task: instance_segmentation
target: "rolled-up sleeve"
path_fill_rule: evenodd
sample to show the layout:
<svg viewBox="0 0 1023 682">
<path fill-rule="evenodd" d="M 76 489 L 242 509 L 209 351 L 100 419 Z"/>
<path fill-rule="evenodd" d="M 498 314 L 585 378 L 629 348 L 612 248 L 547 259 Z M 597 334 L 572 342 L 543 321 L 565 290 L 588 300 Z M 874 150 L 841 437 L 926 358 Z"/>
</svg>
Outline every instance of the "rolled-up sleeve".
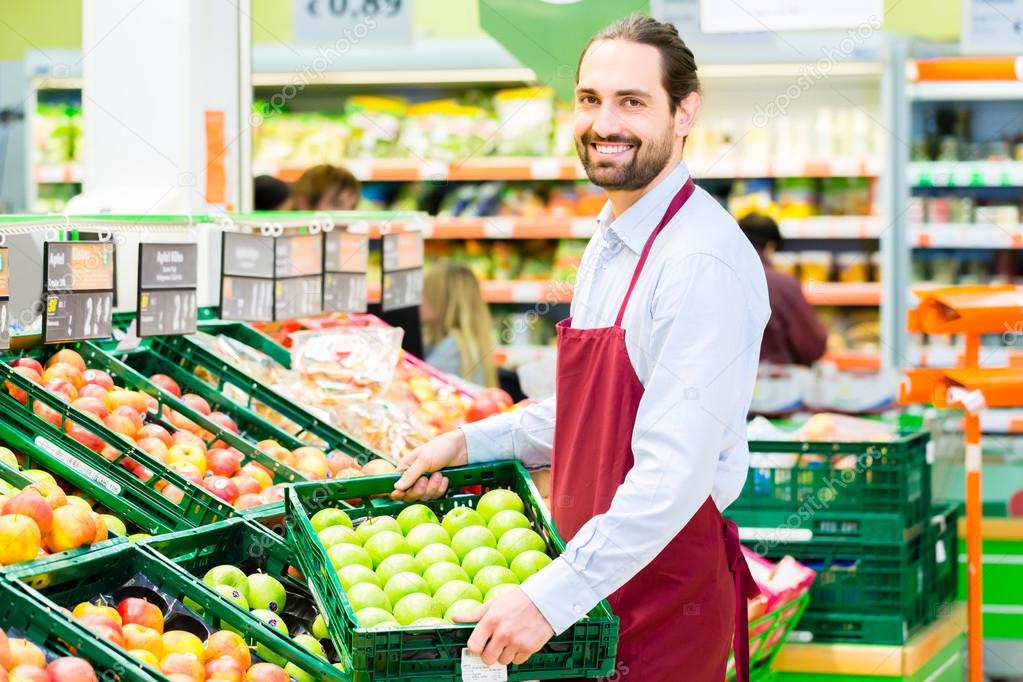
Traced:
<svg viewBox="0 0 1023 682">
<path fill-rule="evenodd" d="M 750 345 L 749 325 L 756 324 L 748 310 L 740 279 L 730 267 L 712 255 L 692 254 L 667 265 L 684 276 L 673 275 L 671 285 L 657 288 L 651 305 L 654 325 L 650 339 L 638 342 L 653 368 L 639 406 L 632 438 L 634 465 L 617 490 L 607 512 L 590 519 L 569 542 L 563 555 L 521 585 L 558 634 L 567 629 L 601 600 L 620 588 L 655 558 L 682 529 L 711 494 L 720 453 L 745 436 L 736 421 L 750 398 L 744 394 L 750 364 L 744 354 L 759 354 L 759 342 Z"/>
<path fill-rule="evenodd" d="M 533 404 L 528 407 L 504 413 L 460 427 L 465 436 L 469 463 L 474 463 L 507 459 L 519 459 L 527 469 L 534 470 L 550 466 L 555 418 L 555 397 Z"/>
</svg>

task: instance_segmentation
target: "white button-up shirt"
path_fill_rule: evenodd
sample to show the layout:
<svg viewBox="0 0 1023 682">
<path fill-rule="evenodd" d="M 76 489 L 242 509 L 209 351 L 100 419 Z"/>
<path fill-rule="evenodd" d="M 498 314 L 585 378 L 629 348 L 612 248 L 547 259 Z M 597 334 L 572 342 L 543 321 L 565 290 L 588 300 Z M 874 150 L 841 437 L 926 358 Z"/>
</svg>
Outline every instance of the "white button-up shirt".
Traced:
<svg viewBox="0 0 1023 682">
<path fill-rule="evenodd" d="M 736 499 L 745 481 L 749 459 L 744 425 L 755 382 L 762 334 L 770 313 L 764 270 L 759 257 L 732 217 L 706 192 L 698 188 L 656 239 L 623 317 L 627 350 L 635 372 L 645 388 L 632 434 L 633 467 L 617 490 L 608 511 L 589 520 L 569 542 L 563 555 L 521 585 L 558 634 L 564 631 L 653 560 L 681 530 L 710 495 L 720 510 Z M 598 228 L 587 247 L 577 275 L 572 306 L 573 328 L 612 327 L 645 243 L 689 173 L 684 163 L 615 219 L 608 203 L 598 217 Z M 529 469 L 550 465 L 555 417 L 555 397 L 530 407 L 464 426 L 470 463 L 518 457 Z M 558 386 L 561 400 L 574 400 L 572 385 Z"/>
</svg>

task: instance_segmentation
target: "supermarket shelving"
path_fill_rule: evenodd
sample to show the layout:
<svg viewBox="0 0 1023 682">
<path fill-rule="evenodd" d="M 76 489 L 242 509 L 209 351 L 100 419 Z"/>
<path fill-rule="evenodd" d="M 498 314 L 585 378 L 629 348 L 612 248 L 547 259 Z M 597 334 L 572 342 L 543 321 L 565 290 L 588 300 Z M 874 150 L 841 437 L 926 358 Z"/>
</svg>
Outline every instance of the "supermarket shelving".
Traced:
<svg viewBox="0 0 1023 682">
<path fill-rule="evenodd" d="M 922 249 L 931 248 L 972 248 L 995 249 L 1023 249 L 1023 224 L 1013 224 L 1003 225 L 988 223 L 916 223 L 909 225 L 912 246 Z"/>
<path fill-rule="evenodd" d="M 1023 162 L 1019 161 L 919 161 L 909 163 L 907 176 L 909 184 L 914 187 L 1012 187 L 1023 186 Z"/>
</svg>

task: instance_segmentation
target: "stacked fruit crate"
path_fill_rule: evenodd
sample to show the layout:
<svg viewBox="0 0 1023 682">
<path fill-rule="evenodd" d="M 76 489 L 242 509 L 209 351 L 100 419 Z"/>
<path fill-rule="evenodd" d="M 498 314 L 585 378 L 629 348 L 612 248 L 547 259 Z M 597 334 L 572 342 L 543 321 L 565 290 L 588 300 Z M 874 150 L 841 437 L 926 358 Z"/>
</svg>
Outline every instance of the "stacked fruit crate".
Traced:
<svg viewBox="0 0 1023 682">
<path fill-rule="evenodd" d="M 890 438 L 857 442 L 770 440 L 749 442 L 752 463 L 744 490 L 726 514 L 739 525 L 744 544 L 771 560 L 790 555 L 817 572 L 808 608 L 797 629 L 806 641 L 902 644 L 915 632 L 941 615 L 944 607 L 956 597 L 956 508 L 936 508 L 932 501 L 928 433 L 909 429 Z"/>
</svg>

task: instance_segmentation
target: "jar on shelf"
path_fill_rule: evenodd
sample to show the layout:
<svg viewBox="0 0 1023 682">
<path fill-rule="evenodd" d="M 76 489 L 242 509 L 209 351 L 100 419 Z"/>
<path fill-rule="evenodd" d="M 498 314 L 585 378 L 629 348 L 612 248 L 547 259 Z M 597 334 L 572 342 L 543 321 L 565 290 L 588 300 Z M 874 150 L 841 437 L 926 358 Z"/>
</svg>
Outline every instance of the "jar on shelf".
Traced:
<svg viewBox="0 0 1023 682">
<path fill-rule="evenodd" d="M 874 252 L 870 254 L 870 260 L 872 272 L 872 281 L 878 282 L 881 281 L 882 272 L 881 253 L 879 252 Z"/>
<path fill-rule="evenodd" d="M 779 271 L 790 275 L 794 277 L 798 277 L 799 267 L 799 258 L 797 253 L 781 251 L 774 253 L 771 257 L 771 264 L 773 268 Z"/>
<path fill-rule="evenodd" d="M 800 278 L 803 283 L 816 282 L 826 282 L 830 280 L 833 261 L 833 252 L 821 250 L 800 251 L 799 254 L 799 262 Z"/>
<path fill-rule="evenodd" d="M 868 256 L 863 253 L 857 253 L 843 252 L 836 255 L 837 271 L 837 279 L 839 282 L 856 283 L 862 283 L 869 281 L 869 263 Z"/>
</svg>

